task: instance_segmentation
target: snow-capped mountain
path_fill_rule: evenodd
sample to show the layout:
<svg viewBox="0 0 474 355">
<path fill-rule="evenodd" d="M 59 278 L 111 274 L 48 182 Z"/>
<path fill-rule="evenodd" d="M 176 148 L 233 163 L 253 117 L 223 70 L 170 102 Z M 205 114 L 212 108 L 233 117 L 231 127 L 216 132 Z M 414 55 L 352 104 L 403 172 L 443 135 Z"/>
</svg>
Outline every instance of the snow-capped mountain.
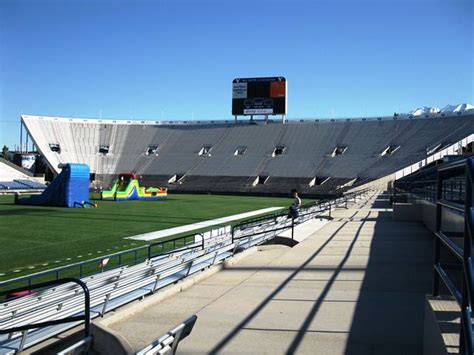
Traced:
<svg viewBox="0 0 474 355">
<path fill-rule="evenodd" d="M 474 110 L 474 106 L 470 104 L 466 103 L 461 103 L 463 104 L 453 105 L 448 105 L 444 107 L 441 111 L 441 112 L 446 113 L 457 113 L 464 112 L 472 110 Z"/>
<path fill-rule="evenodd" d="M 474 112 L 474 106 L 470 104 L 466 103 L 454 105 L 447 105 L 441 110 L 438 108 L 425 106 L 417 108 L 409 112 L 408 114 L 414 116 L 419 116 L 429 114 L 447 113 L 448 114 L 457 113 L 461 113 L 473 110 Z"/>
<path fill-rule="evenodd" d="M 409 112 L 409 114 L 414 116 L 418 116 L 426 114 L 435 114 L 441 112 L 440 108 L 432 107 L 422 106 L 424 107 L 417 108 Z"/>
</svg>

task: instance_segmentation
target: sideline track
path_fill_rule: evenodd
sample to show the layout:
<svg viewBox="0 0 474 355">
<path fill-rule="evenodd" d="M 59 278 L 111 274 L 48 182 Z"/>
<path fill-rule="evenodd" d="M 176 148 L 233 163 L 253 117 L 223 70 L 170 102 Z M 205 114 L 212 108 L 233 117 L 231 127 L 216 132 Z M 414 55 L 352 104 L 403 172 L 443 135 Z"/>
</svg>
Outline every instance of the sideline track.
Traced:
<svg viewBox="0 0 474 355">
<path fill-rule="evenodd" d="M 203 228 L 211 226 L 216 225 L 227 223 L 233 221 L 267 213 L 275 211 L 280 209 L 283 207 L 272 207 L 268 208 L 262 209 L 219 218 L 210 220 L 207 220 L 191 224 L 181 226 L 148 233 L 133 236 L 124 238 L 125 239 L 139 240 L 144 241 L 148 241 L 162 238 Z"/>
</svg>

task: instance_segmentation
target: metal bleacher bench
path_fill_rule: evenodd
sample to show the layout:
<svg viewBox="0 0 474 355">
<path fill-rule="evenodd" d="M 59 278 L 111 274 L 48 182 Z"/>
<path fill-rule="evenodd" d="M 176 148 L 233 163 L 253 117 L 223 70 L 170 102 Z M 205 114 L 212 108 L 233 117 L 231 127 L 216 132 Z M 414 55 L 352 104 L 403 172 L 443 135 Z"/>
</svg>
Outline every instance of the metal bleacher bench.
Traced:
<svg viewBox="0 0 474 355">
<path fill-rule="evenodd" d="M 135 355 L 144 355 L 167 354 L 172 355 L 176 354 L 179 343 L 184 339 L 190 335 L 197 320 L 197 316 L 193 315 L 169 331 L 164 335 L 154 340 L 144 348 L 135 353 Z M 93 340 L 91 336 L 85 338 L 63 350 L 57 353 L 57 355 L 66 355 L 87 354 L 92 344 Z"/>
<path fill-rule="evenodd" d="M 204 250 L 197 250 L 193 249 L 175 254 L 170 254 L 165 257 L 156 257 L 134 266 L 126 266 L 82 279 L 89 289 L 90 293 L 90 302 L 91 318 L 101 317 L 105 312 L 152 293 L 161 288 L 232 256 L 235 246 L 231 243 L 221 243 L 209 246 Z M 58 286 L 38 291 L 27 296 L 6 301 L 0 304 L 0 331 L 37 323 L 46 320 L 57 320 L 83 313 L 84 308 L 82 288 L 72 284 L 65 284 Z M 0 354 L 9 353 L 14 349 L 22 350 L 52 336 L 71 328 L 81 322 L 55 325 L 23 332 L 12 332 L 8 334 L 0 334 Z"/>
<path fill-rule="evenodd" d="M 243 224 L 236 228 L 226 230 L 224 234 L 205 239 L 200 243 L 187 244 L 185 249 L 179 249 L 149 258 L 140 264 L 123 266 L 76 280 L 84 285 L 89 296 L 90 319 L 101 317 L 106 313 L 123 305 L 151 294 L 164 287 L 223 261 L 237 252 L 263 243 L 275 237 L 280 231 L 292 228 L 294 223 L 284 214 Z M 25 349 L 81 324 L 77 317 L 85 316 L 84 300 L 85 292 L 82 287 L 69 281 L 57 285 L 40 288 L 28 295 L 0 302 L 0 354 L 21 352 Z M 323 211 L 328 211 L 327 202 L 309 206 L 298 218 L 302 221 L 322 215 Z M 342 198 L 331 201 L 329 207 L 344 204 L 348 199 Z M 164 346 L 157 353 L 165 352 L 166 344 L 162 337 L 156 341 Z M 40 322 L 52 322 L 55 324 L 36 327 Z M 68 323 L 59 321 L 69 318 L 76 318 Z M 155 349 L 157 345 L 146 351 L 145 354 L 155 354 L 150 349 Z M 173 333 L 178 340 L 181 333 Z M 189 334 L 185 327 L 183 335 Z M 169 337 L 168 342 L 173 340 Z"/>
<path fill-rule="evenodd" d="M 182 323 L 171 330 L 165 335 L 157 339 L 143 349 L 137 352 L 136 355 L 143 355 L 166 354 L 174 354 L 176 353 L 179 342 L 188 336 L 189 336 L 197 320 L 197 316 L 193 315 Z"/>
</svg>

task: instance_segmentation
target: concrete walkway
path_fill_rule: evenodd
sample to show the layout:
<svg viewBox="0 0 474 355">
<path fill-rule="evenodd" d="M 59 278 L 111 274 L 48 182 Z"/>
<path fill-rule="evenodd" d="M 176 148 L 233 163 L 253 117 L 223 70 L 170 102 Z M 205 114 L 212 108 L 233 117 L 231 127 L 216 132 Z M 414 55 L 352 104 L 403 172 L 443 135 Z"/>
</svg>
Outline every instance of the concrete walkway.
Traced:
<svg viewBox="0 0 474 355">
<path fill-rule="evenodd" d="M 430 292 L 432 269 L 432 239 L 429 232 L 418 222 L 393 222 L 387 199 L 381 195 L 372 197 L 343 209 L 334 210 L 332 221 L 294 247 L 272 246 L 261 247 L 259 251 L 250 255 L 237 264 L 225 269 L 182 292 L 162 302 L 109 325 L 127 339 L 136 350 L 193 314 L 198 314 L 198 320 L 191 336 L 180 344 L 179 353 L 239 353 L 272 354 L 292 353 L 311 354 L 420 354 L 422 350 L 424 295 Z"/>
</svg>

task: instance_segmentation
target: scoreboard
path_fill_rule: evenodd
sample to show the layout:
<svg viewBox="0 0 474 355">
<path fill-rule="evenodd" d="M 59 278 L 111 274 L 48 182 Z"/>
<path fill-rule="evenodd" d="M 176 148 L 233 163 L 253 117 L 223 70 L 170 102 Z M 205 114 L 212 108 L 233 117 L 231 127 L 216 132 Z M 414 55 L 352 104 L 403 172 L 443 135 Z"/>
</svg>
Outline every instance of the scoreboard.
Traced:
<svg viewBox="0 0 474 355">
<path fill-rule="evenodd" d="M 232 87 L 232 115 L 236 116 L 243 115 L 287 115 L 287 80 L 283 77 L 266 77 L 264 78 L 238 78 L 233 80 Z"/>
</svg>

